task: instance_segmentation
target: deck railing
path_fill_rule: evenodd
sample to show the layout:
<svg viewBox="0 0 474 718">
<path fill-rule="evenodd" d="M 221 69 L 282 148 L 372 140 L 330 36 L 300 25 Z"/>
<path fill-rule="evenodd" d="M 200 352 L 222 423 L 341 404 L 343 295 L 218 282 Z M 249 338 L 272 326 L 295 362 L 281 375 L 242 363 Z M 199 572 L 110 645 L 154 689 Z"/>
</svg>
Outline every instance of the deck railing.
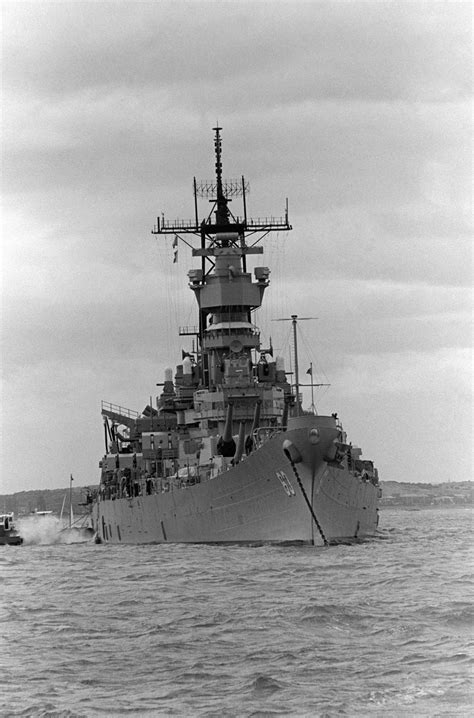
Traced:
<svg viewBox="0 0 474 718">
<path fill-rule="evenodd" d="M 139 412 L 108 402 L 102 400 L 101 405 L 101 412 L 107 411 L 134 419 L 138 418 Z"/>
</svg>

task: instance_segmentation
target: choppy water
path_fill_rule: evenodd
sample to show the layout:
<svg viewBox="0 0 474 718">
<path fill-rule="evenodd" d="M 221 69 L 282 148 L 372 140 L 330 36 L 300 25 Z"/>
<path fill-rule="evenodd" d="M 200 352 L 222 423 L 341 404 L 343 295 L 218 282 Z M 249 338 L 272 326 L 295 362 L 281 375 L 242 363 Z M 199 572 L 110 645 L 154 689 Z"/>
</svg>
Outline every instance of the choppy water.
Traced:
<svg viewBox="0 0 474 718">
<path fill-rule="evenodd" d="M 471 512 L 465 508 L 412 511 L 384 510 L 381 514 L 381 533 L 378 539 L 357 545 L 318 549 L 309 547 L 163 546 L 131 547 L 88 544 L 5 547 L 0 553 L 2 592 L 1 624 L 3 647 L 0 658 L 4 699 L 0 713 L 6 716 L 330 716 L 466 716 L 472 714 L 472 577 L 470 548 Z"/>
</svg>

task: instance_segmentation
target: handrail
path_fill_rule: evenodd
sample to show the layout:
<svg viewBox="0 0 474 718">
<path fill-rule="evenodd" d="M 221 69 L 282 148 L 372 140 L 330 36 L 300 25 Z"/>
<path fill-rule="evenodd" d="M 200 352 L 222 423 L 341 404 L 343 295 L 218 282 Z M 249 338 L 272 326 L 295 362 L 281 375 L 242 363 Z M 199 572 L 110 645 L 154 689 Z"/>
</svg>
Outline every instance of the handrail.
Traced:
<svg viewBox="0 0 474 718">
<path fill-rule="evenodd" d="M 255 446 L 258 448 L 260 447 L 278 433 L 282 431 L 282 427 L 268 426 L 260 426 L 255 429 L 253 433 Z"/>
<path fill-rule="evenodd" d="M 138 418 L 139 412 L 108 402 L 101 400 L 101 412 L 108 411 L 125 416 L 129 418 Z"/>
</svg>

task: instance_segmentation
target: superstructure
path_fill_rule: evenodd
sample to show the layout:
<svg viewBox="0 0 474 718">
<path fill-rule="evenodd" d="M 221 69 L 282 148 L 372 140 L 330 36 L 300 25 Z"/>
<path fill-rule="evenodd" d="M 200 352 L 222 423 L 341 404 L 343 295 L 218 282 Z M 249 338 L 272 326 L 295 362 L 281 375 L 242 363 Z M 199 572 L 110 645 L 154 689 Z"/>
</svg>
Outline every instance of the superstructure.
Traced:
<svg viewBox="0 0 474 718">
<path fill-rule="evenodd" d="M 253 220 L 247 217 L 247 184 L 245 179 L 227 181 L 223 179 L 221 127 L 214 128 L 215 180 L 194 183 L 194 220 L 170 222 L 161 217 L 152 231 L 156 236 L 171 235 L 189 245 L 200 266 L 188 271 L 189 286 L 198 301 L 198 324 L 180 330 L 190 343 L 174 373 L 166 369 L 161 394 L 140 413 L 102 402 L 106 453 L 101 461 L 101 482 L 92 513 L 98 541 L 121 543 L 182 542 L 294 542 L 324 544 L 373 534 L 377 525 L 378 475 L 372 461 L 362 459 L 361 450 L 351 445 L 336 414 L 325 416 L 302 410 L 296 354 L 294 381 L 290 382 L 281 357 L 273 357 L 273 347 L 262 347 L 259 330 L 253 322 L 253 314 L 261 305 L 270 280 L 270 268 L 261 265 L 248 272 L 247 257 L 264 253 L 260 241 L 270 232 L 291 230 L 287 204 L 283 217 Z M 211 212 L 201 220 L 197 211 L 200 196 L 211 200 Z M 242 216 L 234 215 L 229 205 L 237 196 L 242 198 Z M 298 317 L 292 316 L 294 328 Z"/>
</svg>

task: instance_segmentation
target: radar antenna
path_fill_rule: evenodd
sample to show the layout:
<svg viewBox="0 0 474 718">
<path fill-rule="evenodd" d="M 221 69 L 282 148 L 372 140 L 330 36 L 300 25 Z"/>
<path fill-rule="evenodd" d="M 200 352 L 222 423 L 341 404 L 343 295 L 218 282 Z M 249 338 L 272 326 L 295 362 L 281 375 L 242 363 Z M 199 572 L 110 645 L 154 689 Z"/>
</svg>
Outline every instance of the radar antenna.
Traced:
<svg viewBox="0 0 474 718">
<path fill-rule="evenodd" d="M 213 269 L 214 263 L 212 259 L 216 248 L 231 246 L 238 249 L 241 253 L 244 273 L 246 270 L 247 254 L 259 254 L 263 252 L 262 246 L 256 246 L 269 232 L 292 229 L 288 216 L 288 200 L 286 200 L 285 216 L 281 217 L 269 217 L 253 219 L 247 217 L 246 195 L 250 188 L 243 175 L 241 180 L 224 180 L 222 173 L 222 148 L 221 127 L 217 125 L 213 130 L 215 134 L 214 140 L 215 156 L 215 179 L 211 181 L 205 180 L 198 182 L 193 178 L 195 220 L 166 220 L 163 214 L 157 218 L 156 224 L 152 230 L 152 234 L 171 234 L 175 236 L 175 241 L 180 240 L 192 248 L 193 256 L 202 257 L 202 272 L 204 278 Z M 200 221 L 198 210 L 198 197 L 208 197 L 213 206 L 206 218 Z M 228 205 L 236 196 L 243 196 L 243 216 L 234 216 Z M 186 237 L 192 235 L 200 238 L 200 247 L 196 249 Z M 258 235 L 251 245 L 247 244 L 247 238 L 253 235 Z"/>
<path fill-rule="evenodd" d="M 222 150 L 222 143 L 220 135 L 222 128 L 217 126 L 212 129 L 215 131 L 215 137 L 214 141 L 216 160 L 215 164 L 216 174 L 216 202 L 217 206 L 216 215 L 216 225 L 224 225 L 229 224 L 229 217 L 228 200 L 224 195 L 222 181 L 222 162 L 221 158 Z"/>
</svg>

